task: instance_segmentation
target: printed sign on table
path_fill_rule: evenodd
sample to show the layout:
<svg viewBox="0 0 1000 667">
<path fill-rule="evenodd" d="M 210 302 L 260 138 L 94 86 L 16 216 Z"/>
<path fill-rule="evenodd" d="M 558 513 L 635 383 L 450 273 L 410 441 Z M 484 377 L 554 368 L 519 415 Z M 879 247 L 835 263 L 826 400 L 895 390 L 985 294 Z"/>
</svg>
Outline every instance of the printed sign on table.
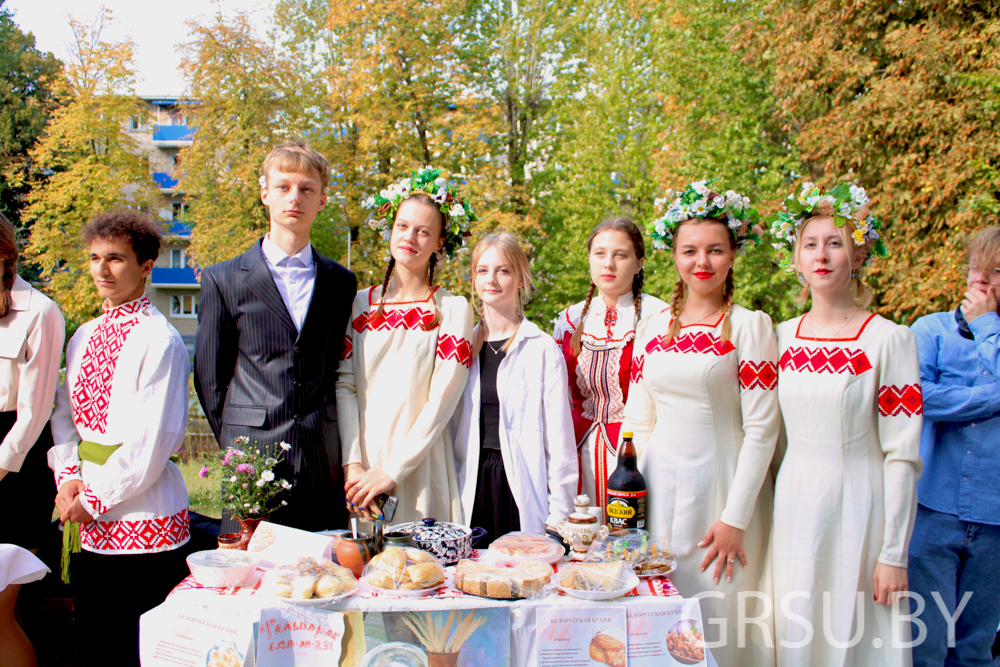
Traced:
<svg viewBox="0 0 1000 667">
<path fill-rule="evenodd" d="M 238 605 L 215 601 L 211 607 L 168 599 L 165 603 L 142 615 L 140 620 L 141 632 L 140 656 L 142 665 L 149 667 L 239 667 L 244 664 L 252 638 L 252 626 L 257 616 L 257 608 L 244 604 Z"/>
<path fill-rule="evenodd" d="M 675 599 L 652 603 L 648 603 L 627 611 L 628 635 L 628 654 L 630 667 L 661 667 L 665 665 L 705 665 L 705 651 L 702 633 L 702 622 L 699 605 L 695 599 L 684 600 Z"/>
<path fill-rule="evenodd" d="M 363 664 L 403 667 L 477 667 L 484 664 L 493 667 L 507 667 L 510 663 L 510 610 L 504 606 L 473 609 L 450 609 L 430 611 L 364 612 L 365 645 L 366 649 Z"/>
<path fill-rule="evenodd" d="M 613 667 L 629 667 L 626 645 L 628 640 L 626 610 L 625 606 L 595 606 L 586 608 L 571 608 L 539 607 L 536 612 L 537 667 L 596 667 L 602 665 Z"/>
<path fill-rule="evenodd" d="M 288 604 L 261 609 L 256 639 L 256 667 L 325 667 L 339 664 L 345 627 L 343 613 Z"/>
</svg>

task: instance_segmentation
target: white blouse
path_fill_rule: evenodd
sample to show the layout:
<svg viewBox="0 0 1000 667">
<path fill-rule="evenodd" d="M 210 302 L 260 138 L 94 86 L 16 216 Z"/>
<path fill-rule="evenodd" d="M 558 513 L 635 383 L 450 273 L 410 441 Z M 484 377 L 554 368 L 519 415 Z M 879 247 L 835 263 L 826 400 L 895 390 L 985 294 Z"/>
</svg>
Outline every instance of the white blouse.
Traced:
<svg viewBox="0 0 1000 667">
<path fill-rule="evenodd" d="M 95 520 L 81 525 L 82 548 L 105 554 L 133 554 L 159 552 L 177 548 L 189 540 L 188 495 L 180 470 L 169 459 L 183 444 L 188 410 L 190 362 L 180 334 L 145 296 L 105 311 L 104 315 L 81 326 L 68 344 L 66 379 L 58 392 L 52 422 L 54 445 L 47 456 L 50 468 L 54 471 L 57 487 L 74 478 L 85 482 L 80 498 L 83 507 Z M 121 445 L 103 465 L 79 460 L 79 443 L 84 440 L 110 446 Z"/>
<path fill-rule="evenodd" d="M 52 407 L 59 380 L 59 370 L 65 335 L 64 319 L 55 303 L 16 275 L 11 290 L 11 305 L 7 316 L 0 321 L 0 412 L 17 411 L 17 420 L 0 444 L 0 468 L 13 472 L 19 471 L 27 453 L 40 435 L 52 412 Z"/>
</svg>

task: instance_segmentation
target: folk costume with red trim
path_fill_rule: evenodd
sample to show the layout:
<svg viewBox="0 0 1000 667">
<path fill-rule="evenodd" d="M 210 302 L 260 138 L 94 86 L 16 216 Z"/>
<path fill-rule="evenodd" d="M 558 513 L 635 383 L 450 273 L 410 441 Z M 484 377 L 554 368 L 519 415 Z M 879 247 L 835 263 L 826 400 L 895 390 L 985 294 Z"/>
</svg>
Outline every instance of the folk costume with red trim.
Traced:
<svg viewBox="0 0 1000 667">
<path fill-rule="evenodd" d="M 802 665 L 857 665 L 904 666 L 910 664 L 910 623 L 896 624 L 896 609 L 874 603 L 873 574 L 876 562 L 905 569 L 917 505 L 916 482 L 922 470 L 919 448 L 924 413 L 916 342 L 911 330 L 873 314 L 852 338 L 817 339 L 802 335 L 802 317 L 779 324 L 779 398 L 788 444 L 775 484 L 773 547 L 774 599 L 789 601 L 776 611 L 777 664 L 786 667 Z M 837 643 L 817 639 L 797 647 L 805 621 L 824 628 Z"/>
<path fill-rule="evenodd" d="M 668 312 L 642 321 L 637 329 L 633 368 L 642 370 L 634 373 L 622 429 L 633 432 L 639 455 L 639 469 L 647 481 L 646 530 L 669 541 L 678 560 L 678 571 L 671 576 L 675 585 L 689 597 L 708 592 L 724 594 L 700 600 L 707 641 L 721 642 L 720 622 L 730 629 L 723 644 L 711 648 L 719 663 L 736 667 L 774 667 L 774 655 L 769 611 L 757 600 L 744 600 L 742 591 L 756 591 L 769 597 L 771 589 L 769 546 L 773 504 L 773 480 L 770 469 L 779 433 L 777 342 L 769 316 L 762 312 L 749 310 L 733 304 L 728 315 L 711 321 L 681 327 L 676 337 L 666 339 L 673 319 Z M 715 561 L 702 573 L 701 563 L 709 549 L 697 546 L 718 521 L 744 531 L 743 547 L 749 566 L 736 563 L 732 581 L 714 582 Z M 747 630 L 745 641 L 739 642 L 735 632 L 742 615 L 765 619 Z M 722 328 L 727 317 L 732 328 L 729 340 L 722 340 Z"/>
<path fill-rule="evenodd" d="M 179 333 L 145 296 L 117 307 L 107 308 L 102 316 L 81 326 L 69 342 L 66 354 L 66 378 L 58 392 L 52 419 L 54 445 L 47 457 L 58 487 L 72 479 L 84 481 L 80 501 L 93 520 L 81 524 L 82 549 L 103 554 L 140 554 L 174 550 L 189 541 L 188 495 L 180 471 L 169 459 L 183 444 L 187 416 L 190 361 Z M 107 457 L 102 464 L 85 453 L 81 458 L 81 441 L 86 452 L 97 450 Z"/>
<path fill-rule="evenodd" d="M 394 521 L 406 522 L 428 517 L 455 522 L 462 522 L 462 508 L 452 444 L 447 424 L 465 389 L 472 360 L 472 311 L 467 300 L 436 287 L 426 299 L 409 302 L 386 302 L 380 315 L 378 299 L 372 298 L 372 287 L 359 292 L 354 300 L 336 387 L 343 465 L 359 463 L 366 469 L 376 468 L 382 470 L 398 483 L 391 493 L 399 499 Z M 441 317 L 434 325 L 435 309 Z"/>
<path fill-rule="evenodd" d="M 585 302 L 574 304 L 559 314 L 553 336 L 562 349 L 566 361 L 572 402 L 572 411 L 580 468 L 579 492 L 588 494 L 595 506 L 605 507 L 606 501 L 606 482 L 616 464 L 616 448 L 633 366 L 633 342 L 637 322 L 632 293 L 621 295 L 613 307 L 608 307 L 602 297 L 595 292 L 581 335 L 581 353 L 577 356 L 572 352 L 571 340 L 578 326 Z M 646 318 L 670 309 L 666 303 L 653 296 L 641 294 L 641 317 Z"/>
</svg>

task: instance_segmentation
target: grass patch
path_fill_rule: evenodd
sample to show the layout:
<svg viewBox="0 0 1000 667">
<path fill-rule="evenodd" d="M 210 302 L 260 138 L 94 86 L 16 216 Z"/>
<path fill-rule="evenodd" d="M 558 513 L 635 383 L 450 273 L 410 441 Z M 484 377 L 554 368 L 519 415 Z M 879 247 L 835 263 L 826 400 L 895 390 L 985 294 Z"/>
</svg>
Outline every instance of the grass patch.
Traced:
<svg viewBox="0 0 1000 667">
<path fill-rule="evenodd" d="M 209 478 L 199 478 L 198 473 L 205 464 L 205 459 L 192 459 L 186 462 L 178 462 L 177 464 L 183 476 L 189 495 L 189 509 L 200 514 L 214 518 L 221 518 L 221 506 L 217 502 L 217 491 Z"/>
</svg>

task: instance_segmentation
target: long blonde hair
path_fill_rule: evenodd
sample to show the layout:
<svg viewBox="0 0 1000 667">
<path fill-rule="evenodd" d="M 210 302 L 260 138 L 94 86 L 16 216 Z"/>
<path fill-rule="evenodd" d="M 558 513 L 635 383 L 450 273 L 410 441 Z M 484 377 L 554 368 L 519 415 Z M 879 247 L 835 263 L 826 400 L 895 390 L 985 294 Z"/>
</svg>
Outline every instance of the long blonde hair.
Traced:
<svg viewBox="0 0 1000 667">
<path fill-rule="evenodd" d="M 874 296 L 871 290 L 862 278 L 862 267 L 852 271 L 852 277 L 849 284 L 850 296 L 853 302 L 860 308 L 867 309 L 872 303 Z M 829 216 L 812 216 L 804 221 L 798 228 L 792 254 L 796 274 L 800 281 L 804 283 L 802 275 L 798 268 L 799 261 L 800 241 L 802 235 L 809 223 L 820 217 L 831 217 Z M 858 250 L 854 243 L 849 225 L 845 224 L 836 228 L 841 237 L 845 247 L 850 248 L 852 260 L 856 257 Z M 810 297 L 810 288 L 809 284 L 805 284 L 797 300 L 804 301 Z"/>
<path fill-rule="evenodd" d="M 474 342 L 474 352 L 478 354 L 488 334 L 482 303 L 475 290 L 476 272 L 479 261 L 484 253 L 491 248 L 495 248 L 512 275 L 516 284 L 520 283 L 515 307 L 518 314 L 523 317 L 523 309 L 529 301 L 534 290 L 530 262 L 518 238 L 513 234 L 503 232 L 488 235 L 477 243 L 470 254 L 470 287 L 474 306 L 479 317 L 479 321 Z M 515 336 L 511 336 L 501 350 L 507 352 Z"/>
<path fill-rule="evenodd" d="M 675 285 L 670 303 L 670 307 L 672 319 L 666 335 L 668 342 L 678 335 L 681 327 L 680 318 L 686 304 L 687 292 L 687 285 L 679 276 Z M 721 340 L 730 342 L 732 335 L 732 328 L 729 315 L 733 304 L 732 298 L 734 293 L 734 269 L 730 267 L 726 279 L 721 310 L 723 315 L 722 328 L 720 334 Z M 677 251 L 676 238 L 680 230 L 685 224 L 707 222 L 720 224 L 725 228 L 727 236 L 730 240 L 734 256 L 737 250 L 736 241 L 726 222 L 715 218 L 693 218 L 680 223 L 674 231 L 674 253 Z"/>
</svg>

